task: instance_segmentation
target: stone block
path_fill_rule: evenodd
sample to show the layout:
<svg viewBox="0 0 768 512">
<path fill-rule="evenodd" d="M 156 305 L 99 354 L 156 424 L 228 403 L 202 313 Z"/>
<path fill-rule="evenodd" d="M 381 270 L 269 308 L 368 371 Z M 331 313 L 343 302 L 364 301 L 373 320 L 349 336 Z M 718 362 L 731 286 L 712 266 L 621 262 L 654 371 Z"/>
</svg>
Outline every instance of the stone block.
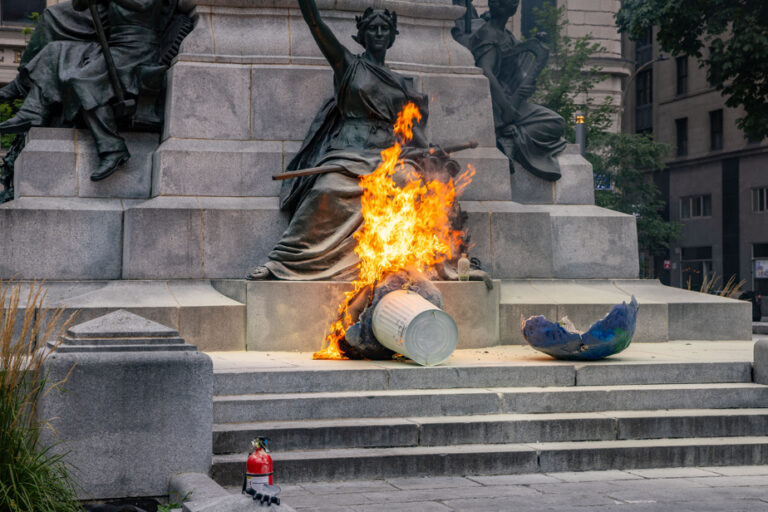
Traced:
<svg viewBox="0 0 768 512">
<path fill-rule="evenodd" d="M 636 224 L 634 217 L 594 206 L 557 206 L 542 206 L 542 209 L 549 212 L 552 220 L 552 234 L 554 269 L 554 278 L 637 278 L 639 271 Z"/>
<path fill-rule="evenodd" d="M 514 171 L 510 176 L 511 200 L 516 202 L 528 204 L 554 204 L 554 198 L 555 182 L 544 180 L 533 175 L 518 163 L 513 161 L 512 164 Z"/>
<path fill-rule="evenodd" d="M 90 176 L 98 166 L 98 154 L 91 135 L 88 131 L 78 130 L 75 134 L 76 149 L 77 194 L 81 197 L 145 199 L 150 197 L 153 155 L 159 144 L 159 135 L 151 133 L 122 133 L 132 158 L 107 180 L 96 182 L 91 181 Z"/>
<path fill-rule="evenodd" d="M 211 463 L 212 395 L 213 370 L 210 358 L 184 343 L 175 331 L 157 325 L 125 312 L 116 312 L 107 317 L 90 321 L 99 325 L 85 333 L 70 332 L 62 347 L 51 355 L 44 365 L 51 382 L 58 382 L 71 371 L 63 392 L 56 390 L 43 396 L 38 403 L 37 416 L 43 420 L 49 420 L 55 432 L 47 430 L 41 432 L 45 442 L 58 441 L 53 450 L 64 455 L 72 465 L 80 497 L 91 499 L 165 495 L 170 477 L 179 472 L 207 472 Z"/>
<path fill-rule="evenodd" d="M 351 289 L 351 283 L 331 282 L 291 282 L 265 281 L 247 283 L 247 302 L 248 314 L 247 337 L 247 350 L 282 350 L 313 351 L 321 349 L 329 327 L 336 320 L 338 307 L 342 303 L 345 292 Z M 295 321 L 300 310 L 301 322 Z"/>
<path fill-rule="evenodd" d="M 594 205 L 594 178 L 591 164 L 580 155 L 577 145 L 568 145 L 564 151 L 557 156 L 561 169 L 562 177 L 554 182 L 544 180 L 535 176 L 525 169 L 517 162 L 513 163 L 515 171 L 510 178 L 512 193 L 511 199 L 517 202 L 529 204 L 571 204 Z"/>
<path fill-rule="evenodd" d="M 467 219 L 463 229 L 465 236 L 464 240 L 468 245 L 468 257 L 473 258 L 477 258 L 480 262 L 483 269 L 488 272 L 492 272 L 492 263 L 490 221 L 490 213 L 482 211 L 475 211 L 472 207 L 474 202 L 468 202 L 461 201 L 462 210 L 467 214 Z M 469 204 L 469 208 L 465 207 Z"/>
<path fill-rule="evenodd" d="M 243 278 L 251 268 L 267 261 L 267 257 L 280 238 L 288 223 L 288 217 L 278 209 L 276 198 L 209 198 L 199 197 L 204 229 L 203 262 L 204 273 L 207 278 Z"/>
<path fill-rule="evenodd" d="M 175 281 L 168 283 L 169 290 L 178 304 L 178 327 L 189 343 L 193 344 L 203 351 L 242 351 L 246 349 L 246 309 L 244 304 L 230 299 L 216 291 L 208 282 Z"/>
<path fill-rule="evenodd" d="M 92 183 L 90 176 L 98 165 L 98 156 L 91 134 L 86 130 L 76 130 L 65 128 L 33 128 L 28 134 L 28 142 L 18 160 L 15 177 L 16 197 L 33 196 L 49 196 L 108 198 L 148 198 L 150 194 L 151 168 L 152 155 L 157 147 L 159 136 L 151 133 L 122 133 L 132 157 L 121 169 L 107 180 Z"/>
<path fill-rule="evenodd" d="M 489 87 L 486 78 L 482 75 L 453 75 L 425 74 L 422 78 L 422 91 L 429 96 L 430 103 L 429 128 L 429 135 L 432 142 L 444 145 L 475 140 L 483 147 L 492 148 L 496 147 L 493 119 L 490 114 L 492 110 Z"/>
<path fill-rule="evenodd" d="M 291 52 L 290 41 L 291 27 L 288 20 L 287 11 L 278 15 L 274 12 L 257 14 L 239 9 L 220 9 L 214 9 L 211 19 L 215 55 L 220 58 L 243 56 L 269 58 L 280 57 L 288 57 Z"/>
<path fill-rule="evenodd" d="M 272 175 L 280 173 L 284 168 L 283 143 L 276 141 L 235 141 L 167 139 L 154 155 L 154 162 L 152 192 L 153 196 L 165 195 L 238 197 L 245 196 L 278 196 L 280 189 L 280 183 L 271 179 Z"/>
<path fill-rule="evenodd" d="M 550 216 L 547 212 L 532 210 L 509 203 L 510 207 L 491 212 L 492 265 L 491 275 L 498 279 L 505 279 L 521 277 L 551 277 L 553 273 L 553 230 Z"/>
<path fill-rule="evenodd" d="M 198 200 L 193 197 L 160 197 L 142 203 L 128 209 L 125 214 L 125 250 L 123 254 L 123 279 L 178 278 L 204 278 L 203 254 L 204 230 L 201 211 Z"/>
<path fill-rule="evenodd" d="M 263 262 L 285 228 L 287 221 L 277 207 L 277 198 L 243 198 L 179 197 L 161 196 L 137 205 L 126 212 L 126 247 L 123 271 L 125 279 L 209 278 L 228 279 L 244 277 L 248 269 Z"/>
<path fill-rule="evenodd" d="M 351 283 L 339 282 L 297 282 L 265 281 L 247 283 L 248 333 L 248 350 L 266 350 L 315 351 L 321 349 L 330 325 L 336 320 L 338 308 L 343 301 L 344 293 L 351 289 Z M 495 289 L 488 291 L 482 282 L 459 283 L 455 282 L 434 282 L 444 296 L 445 310 L 456 320 L 459 331 L 458 348 L 474 348 L 498 345 L 498 282 Z M 294 320 L 298 306 L 302 309 L 302 322 L 296 324 Z"/>
<path fill-rule="evenodd" d="M 505 201 L 510 199 L 511 193 L 509 186 L 509 163 L 507 157 L 492 145 L 491 147 L 482 147 L 457 153 L 453 156 L 465 170 L 469 164 L 475 168 L 476 172 L 471 182 L 463 192 L 461 199 L 467 201 Z"/>
<path fill-rule="evenodd" d="M 259 140 L 286 140 L 303 141 L 311 123 L 326 100 L 333 96 L 333 75 L 330 66 L 255 66 L 252 69 L 251 113 L 252 117 L 252 138 Z"/>
<path fill-rule="evenodd" d="M 27 141 L 24 149 L 19 156 L 15 165 L 14 184 L 14 190 L 16 198 L 27 196 L 48 196 L 71 197 L 75 196 L 77 184 L 75 144 L 73 138 L 75 131 L 70 129 L 58 129 L 32 128 L 27 136 Z"/>
<path fill-rule="evenodd" d="M 453 317 L 458 327 L 458 349 L 479 348 L 493 346 L 499 344 L 499 292 L 500 284 L 497 280 L 493 289 L 489 291 L 483 282 L 435 282 L 437 287 L 443 295 L 444 301 L 444 310 Z"/>
<path fill-rule="evenodd" d="M 755 343 L 754 352 L 753 377 L 755 382 L 761 384 L 768 384 L 768 339 L 760 339 Z"/>
<path fill-rule="evenodd" d="M 554 204 L 574 204 L 593 205 L 595 201 L 594 186 L 594 177 L 592 165 L 586 159 L 581 156 L 577 145 L 570 145 L 557 157 L 562 171 L 562 178 L 555 183 L 554 192 Z"/>
<path fill-rule="evenodd" d="M 37 198 L 25 197 L 0 205 L 0 233 L 3 243 L 0 247 L 0 278 L 41 279 L 115 279 L 121 277 L 123 204 L 121 200 L 66 198 Z"/>
<path fill-rule="evenodd" d="M 203 138 L 238 140 L 248 140 L 251 134 L 250 123 L 250 110 L 244 107 L 251 104 L 251 71 L 248 66 L 228 64 L 216 64 L 193 62 L 177 62 L 168 72 L 168 89 L 166 103 L 166 114 L 163 140 L 171 137 L 196 139 Z"/>
</svg>

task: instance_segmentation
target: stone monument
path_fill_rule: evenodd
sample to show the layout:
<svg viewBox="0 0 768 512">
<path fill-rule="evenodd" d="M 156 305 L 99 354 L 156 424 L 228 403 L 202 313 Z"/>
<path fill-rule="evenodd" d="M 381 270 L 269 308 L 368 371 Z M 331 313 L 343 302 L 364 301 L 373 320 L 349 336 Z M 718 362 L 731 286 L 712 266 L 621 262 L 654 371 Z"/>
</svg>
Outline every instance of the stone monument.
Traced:
<svg viewBox="0 0 768 512">
<path fill-rule="evenodd" d="M 79 487 L 78 494 L 81 499 L 99 499 L 166 495 L 169 479 L 175 474 L 185 472 L 207 473 L 211 463 L 213 408 L 213 370 L 211 358 L 184 342 L 177 331 L 123 310 L 119 310 L 90 321 L 71 327 L 54 353 L 46 360 L 44 371 L 48 372 L 48 383 L 56 383 L 67 377 L 66 383 L 43 395 L 38 402 L 37 416 L 53 428 L 43 430 L 44 441 L 54 443 L 54 451 L 66 454 Z"/>
<path fill-rule="evenodd" d="M 168 73 L 163 134 L 127 133 L 128 149 L 134 155 L 126 169 L 99 183 L 90 182 L 96 150 L 87 132 L 69 129 L 32 128 L 16 167 L 16 199 L 0 207 L 0 278 L 47 279 L 50 304 L 67 304 L 89 319 L 121 307 L 171 326 L 202 350 L 316 350 L 339 302 L 345 283 L 247 282 L 241 278 L 254 264 L 265 260 L 289 221 L 278 205 L 279 183 L 271 180 L 297 153 L 311 121 L 333 89 L 333 75 L 293 0 L 198 0 L 192 14 L 196 26 L 182 44 Z M 424 137 L 431 142 L 448 145 L 476 139 L 480 147 L 455 154 L 461 166 L 471 163 L 478 169 L 460 204 L 468 216 L 469 252 L 500 285 L 488 292 L 482 283 L 436 283 L 445 298 L 446 309 L 459 323 L 459 348 L 519 342 L 519 314 L 569 315 L 579 328 L 580 313 L 590 323 L 596 311 L 636 295 L 641 306 L 635 342 L 675 339 L 748 339 L 749 305 L 662 287 L 656 282 L 639 281 L 635 218 L 595 206 L 591 166 L 570 146 L 556 157 L 563 177 L 551 182 L 518 170 L 510 177 L 508 157 L 497 149 L 490 88 L 471 53 L 449 34 L 466 9 L 450 0 L 375 0 L 374 8 L 397 10 L 399 37 L 386 56 L 391 69 L 412 79 L 414 89 L 430 98 L 430 121 Z M 354 34 L 355 20 L 372 2 L 365 0 L 319 0 L 317 4 L 329 27 L 340 37 Z M 303 304 L 303 322 L 296 326 L 294 305 Z M 708 319 L 702 323 L 690 322 L 691 316 Z"/>
</svg>

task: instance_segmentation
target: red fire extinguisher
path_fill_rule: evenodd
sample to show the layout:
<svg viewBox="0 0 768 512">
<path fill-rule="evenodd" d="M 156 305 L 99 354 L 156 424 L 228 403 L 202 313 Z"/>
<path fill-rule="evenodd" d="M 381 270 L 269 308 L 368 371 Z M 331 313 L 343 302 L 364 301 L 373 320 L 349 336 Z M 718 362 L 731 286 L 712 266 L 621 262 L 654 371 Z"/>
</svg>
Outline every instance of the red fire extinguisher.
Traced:
<svg viewBox="0 0 768 512">
<path fill-rule="evenodd" d="M 243 492 L 254 487 L 259 484 L 264 484 L 273 485 L 273 462 L 267 446 L 268 442 L 268 438 L 259 437 L 251 442 L 252 449 L 247 460 L 243 484 Z"/>
</svg>

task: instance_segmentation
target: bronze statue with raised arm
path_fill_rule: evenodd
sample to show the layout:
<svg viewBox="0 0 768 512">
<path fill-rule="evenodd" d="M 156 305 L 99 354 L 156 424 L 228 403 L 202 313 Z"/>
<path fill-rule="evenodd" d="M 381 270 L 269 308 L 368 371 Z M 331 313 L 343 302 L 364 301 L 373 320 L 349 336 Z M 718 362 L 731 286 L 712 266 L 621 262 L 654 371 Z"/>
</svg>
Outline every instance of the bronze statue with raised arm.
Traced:
<svg viewBox="0 0 768 512">
<path fill-rule="evenodd" d="M 408 79 L 393 72 L 385 64 L 385 56 L 397 36 L 397 15 L 393 12 L 368 8 L 357 20 L 357 34 L 352 38 L 365 48 L 363 54 L 355 55 L 342 45 L 321 17 L 314 0 L 298 0 L 304 18 L 315 40 L 334 71 L 335 95 L 325 105 L 312 123 L 301 150 L 289 165 L 287 171 L 330 165 L 341 167 L 342 171 L 285 180 L 281 192 L 281 207 L 292 215 L 290 223 L 264 265 L 255 268 L 248 274 L 250 279 L 313 280 L 346 280 L 354 278 L 358 261 L 353 235 L 362 225 L 360 175 L 370 174 L 381 163 L 380 151 L 395 144 L 393 125 L 400 110 L 409 102 L 414 102 L 420 109 L 423 117 L 420 125 L 415 127 L 413 146 L 428 147 L 423 131 L 427 116 L 427 98 L 413 89 Z"/>
<path fill-rule="evenodd" d="M 565 149 L 566 142 L 563 138 L 566 123 L 562 117 L 548 109 L 530 102 L 529 98 L 534 94 L 536 79 L 546 63 L 548 51 L 538 40 L 518 41 L 506 28 L 506 24 L 518 9 L 519 0 L 488 0 L 489 11 L 478 17 L 471 4 L 466 0 L 452 0 L 455 5 L 468 6 L 471 11 L 467 18 L 459 19 L 453 31 L 454 38 L 472 52 L 477 66 L 482 69 L 490 84 L 496 134 L 498 148 L 510 158 L 510 171 L 514 172 L 513 159 L 534 175 L 549 181 L 559 180 L 561 174 L 556 155 Z"/>
</svg>

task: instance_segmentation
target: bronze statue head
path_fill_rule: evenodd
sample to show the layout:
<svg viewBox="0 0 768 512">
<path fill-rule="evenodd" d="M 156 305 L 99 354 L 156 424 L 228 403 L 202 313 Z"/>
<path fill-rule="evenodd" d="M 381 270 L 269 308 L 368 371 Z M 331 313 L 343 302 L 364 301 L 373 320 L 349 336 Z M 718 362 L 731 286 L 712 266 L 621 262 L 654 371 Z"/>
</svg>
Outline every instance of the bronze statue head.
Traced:
<svg viewBox="0 0 768 512">
<path fill-rule="evenodd" d="M 516 13 L 519 6 L 520 0 L 489 0 L 488 5 L 491 15 L 495 17 L 511 17 Z"/>
<path fill-rule="evenodd" d="M 368 7 L 361 16 L 356 16 L 358 34 L 352 36 L 355 41 L 369 51 L 384 51 L 392 46 L 398 33 L 397 26 L 397 15 L 394 11 L 373 9 Z"/>
</svg>

